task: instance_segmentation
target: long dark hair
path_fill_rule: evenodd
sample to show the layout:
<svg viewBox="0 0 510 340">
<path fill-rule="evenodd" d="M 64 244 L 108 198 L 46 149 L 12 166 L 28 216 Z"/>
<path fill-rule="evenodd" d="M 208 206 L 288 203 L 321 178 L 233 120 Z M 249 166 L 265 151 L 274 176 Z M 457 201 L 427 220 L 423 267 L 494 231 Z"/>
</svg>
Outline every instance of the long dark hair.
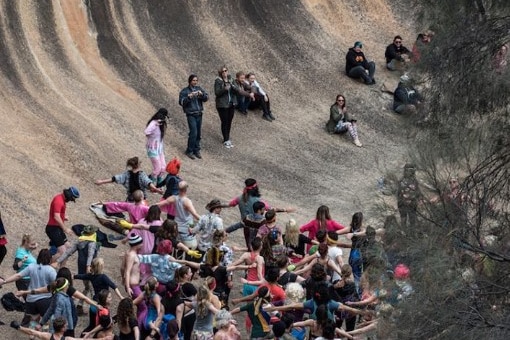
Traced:
<svg viewBox="0 0 510 340">
<path fill-rule="evenodd" d="M 145 218 L 146 222 L 150 223 L 154 221 L 160 220 L 161 216 L 161 211 L 158 205 L 151 205 L 148 210 L 147 214 Z"/>
<path fill-rule="evenodd" d="M 155 234 L 156 238 L 162 240 L 166 239 L 169 240 L 173 239 L 177 239 L 178 235 L 177 223 L 174 220 L 166 219 L 161 226 L 156 232 Z"/>
<path fill-rule="evenodd" d="M 331 220 L 330 212 L 329 211 L 329 207 L 324 205 L 321 205 L 318 209 L 316 215 L 316 219 L 318 222 L 319 226 L 319 230 L 326 230 L 327 228 L 327 220 Z"/>
<path fill-rule="evenodd" d="M 167 124 L 166 119 L 168 115 L 168 111 L 164 108 L 160 108 L 150 119 L 147 123 L 146 127 L 147 126 L 154 120 L 159 120 L 160 122 L 159 129 L 160 127 L 161 135 L 161 141 L 164 137 L 164 135 L 166 130 Z"/>
<path fill-rule="evenodd" d="M 131 298 L 124 298 L 119 302 L 117 310 L 117 321 L 121 327 L 125 327 L 129 324 L 129 320 L 135 318 L 134 306 Z"/>
<path fill-rule="evenodd" d="M 359 231 L 360 230 L 362 226 L 363 216 L 362 212 L 355 212 L 357 213 L 353 214 L 351 224 L 351 232 Z"/>
</svg>

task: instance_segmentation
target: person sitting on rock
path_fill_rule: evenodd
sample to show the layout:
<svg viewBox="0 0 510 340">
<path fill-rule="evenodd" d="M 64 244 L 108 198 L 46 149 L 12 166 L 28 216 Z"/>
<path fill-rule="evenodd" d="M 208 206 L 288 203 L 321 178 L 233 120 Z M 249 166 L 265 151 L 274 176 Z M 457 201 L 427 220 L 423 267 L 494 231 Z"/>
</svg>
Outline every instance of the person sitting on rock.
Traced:
<svg viewBox="0 0 510 340">
<path fill-rule="evenodd" d="M 248 107 L 251 101 L 255 100 L 255 94 L 251 91 L 251 87 L 247 80 L 246 81 L 246 76 L 244 72 L 240 71 L 236 73 L 235 83 L 241 91 L 237 92 L 237 101 L 238 103 L 237 110 L 246 116 Z"/>
<path fill-rule="evenodd" d="M 375 70 L 376 64 L 372 61 L 368 61 L 362 51 L 363 46 L 361 41 L 357 41 L 351 49 L 350 47 L 346 56 L 346 73 L 349 77 L 357 79 L 362 78 L 366 85 L 372 85 L 376 83 L 374 76 L 375 74 Z"/>
<path fill-rule="evenodd" d="M 327 131 L 331 134 L 339 134 L 344 133 L 348 131 L 353 141 L 356 146 L 361 147 L 363 143 L 359 142 L 356 121 L 347 111 L 345 98 L 342 94 L 337 94 L 335 103 L 330 107 L 330 118 L 326 125 Z"/>
<path fill-rule="evenodd" d="M 388 45 L 385 52 L 386 64 L 387 69 L 391 71 L 395 71 L 399 68 L 405 67 L 405 63 L 409 61 L 411 56 L 411 52 L 409 49 L 402 45 L 402 39 L 400 35 L 395 36 L 392 44 Z"/>
<path fill-rule="evenodd" d="M 396 113 L 401 114 L 413 114 L 417 112 L 417 108 L 422 102 L 423 98 L 418 92 L 411 84 L 411 79 L 406 73 L 400 77 L 400 81 L 397 88 L 394 92 L 394 96 L 393 109 Z"/>
<path fill-rule="evenodd" d="M 254 100 L 251 101 L 249 105 L 249 109 L 252 109 L 260 107 L 263 112 L 263 119 L 268 120 L 266 121 L 272 122 L 275 118 L 271 111 L 269 98 L 266 92 L 265 92 L 257 81 L 254 73 L 250 73 L 246 76 L 248 76 L 248 81 L 251 88 L 252 93 L 254 93 Z"/>
</svg>

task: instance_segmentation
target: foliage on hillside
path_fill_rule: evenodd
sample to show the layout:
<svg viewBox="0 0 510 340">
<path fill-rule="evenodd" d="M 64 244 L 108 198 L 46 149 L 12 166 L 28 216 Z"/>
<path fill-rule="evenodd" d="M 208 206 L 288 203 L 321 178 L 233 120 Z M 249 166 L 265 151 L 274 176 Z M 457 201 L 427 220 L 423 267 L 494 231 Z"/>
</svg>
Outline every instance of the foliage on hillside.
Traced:
<svg viewBox="0 0 510 340">
<path fill-rule="evenodd" d="M 402 230 L 390 231 L 387 242 L 397 246 L 393 250 L 411 265 L 415 295 L 400 306 L 400 310 L 380 324 L 380 333 L 391 334 L 393 338 L 417 339 L 471 339 L 475 338 L 508 339 L 510 335 L 510 209 L 510 101 L 510 69 L 503 62 L 509 58 L 501 55 L 503 45 L 510 43 L 510 7 L 507 1 L 462 0 L 458 1 L 425 1 L 421 19 L 430 24 L 435 34 L 419 65 L 419 70 L 413 76 L 427 85 L 427 127 L 420 132 L 412 152 L 421 175 L 436 192 L 425 199 L 419 210 L 421 218 L 416 230 Z M 460 180 L 460 192 L 452 194 L 449 182 L 456 179 Z"/>
</svg>

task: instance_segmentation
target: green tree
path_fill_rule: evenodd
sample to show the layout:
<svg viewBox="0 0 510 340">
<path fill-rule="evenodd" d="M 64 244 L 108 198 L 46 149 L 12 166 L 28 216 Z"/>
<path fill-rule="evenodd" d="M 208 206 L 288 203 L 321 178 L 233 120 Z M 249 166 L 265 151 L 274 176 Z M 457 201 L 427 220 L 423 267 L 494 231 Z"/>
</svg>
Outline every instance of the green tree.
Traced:
<svg viewBox="0 0 510 340">
<path fill-rule="evenodd" d="M 399 306 L 399 310 L 387 318 L 382 318 L 379 325 L 380 331 L 402 339 L 510 339 L 510 98 L 510 69 L 505 64 L 509 59 L 504 53 L 510 42 L 510 2 L 501 0 L 488 1 L 478 0 L 436 1 L 422 1 L 421 21 L 430 25 L 436 34 L 422 52 L 422 57 L 414 72 L 415 78 L 424 79 L 426 104 L 427 125 L 421 127 L 411 151 L 412 157 L 418 166 L 420 179 L 433 189 L 419 208 L 420 222 L 415 230 L 389 230 L 388 235 L 394 253 L 410 265 L 415 293 Z M 459 187 L 455 188 L 454 180 L 459 180 Z"/>
</svg>

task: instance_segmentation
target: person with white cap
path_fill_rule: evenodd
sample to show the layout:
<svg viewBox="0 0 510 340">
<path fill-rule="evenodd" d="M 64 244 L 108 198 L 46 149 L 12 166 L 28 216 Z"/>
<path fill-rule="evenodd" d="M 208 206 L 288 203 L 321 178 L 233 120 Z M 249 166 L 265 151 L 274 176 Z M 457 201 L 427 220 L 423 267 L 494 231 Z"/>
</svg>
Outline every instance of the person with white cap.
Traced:
<svg viewBox="0 0 510 340">
<path fill-rule="evenodd" d="M 393 109 L 396 113 L 401 114 L 412 114 L 417 112 L 417 108 L 422 102 L 423 98 L 418 92 L 411 84 L 411 78 L 407 75 L 409 74 L 405 74 L 400 77 L 400 81 L 397 88 L 394 92 L 394 96 Z"/>
<path fill-rule="evenodd" d="M 45 231 L 50 240 L 50 246 L 53 246 L 57 248 L 57 252 L 55 255 L 55 259 L 59 258 L 66 250 L 69 245 L 66 234 L 71 236 L 74 232 L 64 224 L 67 220 L 66 213 L 66 203 L 70 201 L 75 202 L 75 199 L 79 198 L 80 194 L 77 188 L 72 186 L 67 189 L 64 189 L 63 192 L 53 197 L 50 205 L 49 218 L 46 226 Z"/>
</svg>

